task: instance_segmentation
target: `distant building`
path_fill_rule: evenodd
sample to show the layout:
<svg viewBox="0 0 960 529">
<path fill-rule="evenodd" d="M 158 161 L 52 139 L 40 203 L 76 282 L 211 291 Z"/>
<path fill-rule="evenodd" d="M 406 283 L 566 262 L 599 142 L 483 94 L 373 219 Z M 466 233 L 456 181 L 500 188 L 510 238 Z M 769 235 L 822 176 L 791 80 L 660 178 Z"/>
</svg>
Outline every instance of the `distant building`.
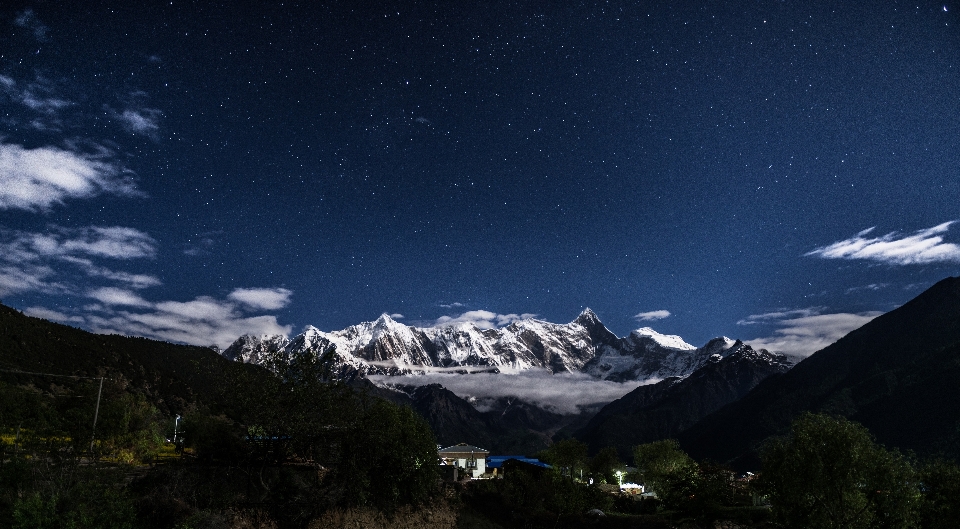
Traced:
<svg viewBox="0 0 960 529">
<path fill-rule="evenodd" d="M 493 471 L 499 470 L 499 476 L 504 477 L 509 474 L 512 474 L 517 472 L 533 476 L 539 478 L 550 471 L 551 466 L 535 459 L 527 458 L 511 458 L 513 457 L 498 461 L 500 467 Z"/>
<path fill-rule="evenodd" d="M 489 451 L 475 446 L 460 443 L 460 444 L 438 450 L 439 457 L 442 465 L 450 465 L 463 469 L 463 473 L 477 479 L 486 472 L 486 461 Z"/>
<path fill-rule="evenodd" d="M 502 476 L 504 472 L 504 463 L 510 460 L 542 468 L 549 468 L 551 466 L 536 459 L 518 455 L 516 456 L 508 455 L 506 456 L 488 456 L 486 459 L 486 471 L 493 474 L 495 476 Z"/>
</svg>

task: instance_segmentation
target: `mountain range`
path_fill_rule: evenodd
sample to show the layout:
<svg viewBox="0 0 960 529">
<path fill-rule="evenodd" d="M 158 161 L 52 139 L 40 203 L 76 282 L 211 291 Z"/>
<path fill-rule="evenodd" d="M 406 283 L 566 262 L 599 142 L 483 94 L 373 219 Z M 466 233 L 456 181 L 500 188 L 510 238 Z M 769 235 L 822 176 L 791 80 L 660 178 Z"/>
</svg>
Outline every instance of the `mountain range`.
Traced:
<svg viewBox="0 0 960 529">
<path fill-rule="evenodd" d="M 312 327 L 289 340 L 281 336 L 242 336 L 222 352 L 227 359 L 262 365 L 271 355 L 322 354 L 331 351 L 331 370 L 335 377 L 359 383 L 368 377 L 378 381 L 377 395 L 412 407 L 428 420 L 441 443 L 471 442 L 497 451 L 534 452 L 549 445 L 553 436 L 577 435 L 589 440 L 592 449 L 612 444 L 625 454 L 633 443 L 676 434 L 708 414 L 737 399 L 764 378 L 788 370 L 791 364 L 784 356 L 752 348 L 742 342 L 719 336 L 698 349 L 677 336 L 663 335 L 645 326 L 620 339 L 605 327 L 594 312 L 587 308 L 569 324 L 558 324 L 532 319 L 518 321 L 499 329 L 481 329 L 467 322 L 425 329 L 401 324 L 384 314 L 375 321 L 358 324 L 339 331 L 324 332 Z M 599 382 L 618 383 L 646 383 L 594 418 L 603 403 L 577 406 L 577 412 L 559 410 L 549 402 L 532 402 L 523 395 L 498 394 L 477 399 L 475 395 L 458 395 L 439 384 L 450 377 L 411 380 L 435 374 L 485 375 L 487 384 L 496 385 L 496 376 L 507 376 L 534 371 L 559 375 L 580 374 Z M 619 418 L 618 413 L 641 404 L 643 418 Z M 644 426 L 627 427 L 638 419 Z M 532 383 L 549 384 L 549 377 Z"/>
<path fill-rule="evenodd" d="M 557 324 L 534 319 L 520 320 L 500 329 L 482 329 L 471 323 L 463 323 L 425 328 L 403 325 L 384 313 L 376 321 L 361 323 L 339 331 L 323 332 L 312 326 L 290 340 L 280 336 L 242 336 L 222 352 L 227 359 L 259 364 L 270 353 L 293 355 L 309 352 L 322 353 L 334 347 L 332 371 L 340 378 L 375 375 L 421 375 L 433 373 L 495 373 L 514 374 L 535 369 L 547 370 L 552 373 L 585 373 L 597 379 L 618 382 L 683 377 L 708 363 L 714 355 L 725 356 L 734 351 L 737 342 L 725 337 L 715 338 L 699 349 L 676 336 L 660 334 L 649 328 L 638 329 L 621 339 L 605 327 L 593 311 L 586 309 L 569 324 Z"/>
<path fill-rule="evenodd" d="M 785 433 L 793 419 L 805 412 L 820 412 L 846 417 L 864 424 L 885 446 L 960 459 L 960 277 L 944 279 L 906 304 L 879 317 L 792 367 L 784 356 L 752 348 L 747 344 L 720 337 L 697 349 L 679 339 L 642 328 L 621 339 L 609 332 L 592 312 L 586 311 L 568 325 L 528 320 L 490 331 L 464 325 L 427 329 L 405 326 L 386 318 L 327 334 L 311 328 L 290 341 L 282 337 L 243 337 L 220 355 L 208 348 L 182 346 L 138 338 L 100 335 L 30 317 L 0 304 L 0 380 L 10 384 L 55 388 L 72 380 L 42 374 L 116 378 L 143 395 L 164 414 L 178 414 L 193 406 L 228 409 L 220 390 L 231 361 L 259 364 L 271 353 L 325 352 L 336 346 L 335 367 L 366 392 L 410 406 L 429 421 L 440 443 L 471 442 L 502 453 L 531 453 L 556 439 L 573 435 L 588 443 L 593 451 L 613 445 L 625 456 L 633 444 L 674 436 L 694 458 L 728 462 L 745 471 L 757 469 L 757 451 L 768 437 Z M 417 373 L 448 372 L 473 374 L 493 381 L 528 370 L 543 371 L 545 378 L 574 376 L 604 384 L 630 380 L 636 389 L 601 407 L 566 414 L 504 395 L 487 398 L 479 408 L 425 376 L 426 384 L 403 384 Z M 395 373 L 397 382 L 388 387 L 370 382 L 365 373 Z M 269 372 L 249 365 L 251 375 L 268 377 Z"/>
</svg>

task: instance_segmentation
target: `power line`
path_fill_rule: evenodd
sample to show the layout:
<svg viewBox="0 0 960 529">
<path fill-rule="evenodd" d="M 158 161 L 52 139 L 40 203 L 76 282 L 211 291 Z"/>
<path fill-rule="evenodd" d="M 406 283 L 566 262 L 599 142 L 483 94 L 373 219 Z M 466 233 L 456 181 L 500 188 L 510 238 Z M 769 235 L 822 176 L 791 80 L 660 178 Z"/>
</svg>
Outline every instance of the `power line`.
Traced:
<svg viewBox="0 0 960 529">
<path fill-rule="evenodd" d="M 82 379 L 99 379 L 100 382 L 98 392 L 94 416 L 91 436 L 90 449 L 91 455 L 93 452 L 95 438 L 96 428 L 101 400 L 104 377 L 95 377 L 71 375 L 61 375 L 57 374 L 32 372 L 17 370 L 0 369 L 0 372 L 44 376 L 49 376 L 65 378 Z"/>
<path fill-rule="evenodd" d="M 29 371 L 15 370 L 0 369 L 0 372 L 4 372 L 11 373 L 32 375 L 47 376 L 59 377 L 63 378 L 84 379 L 92 379 L 97 380 L 102 379 L 107 377 L 89 376 L 64 375 L 48 373 L 30 372 Z"/>
</svg>

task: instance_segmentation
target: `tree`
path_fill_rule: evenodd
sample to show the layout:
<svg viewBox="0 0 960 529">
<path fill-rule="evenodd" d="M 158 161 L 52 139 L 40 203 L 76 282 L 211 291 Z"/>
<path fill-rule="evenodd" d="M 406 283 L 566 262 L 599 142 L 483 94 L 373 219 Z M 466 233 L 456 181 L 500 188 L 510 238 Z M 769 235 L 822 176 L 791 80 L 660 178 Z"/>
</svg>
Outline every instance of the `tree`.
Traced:
<svg viewBox="0 0 960 529">
<path fill-rule="evenodd" d="M 231 384 L 226 388 L 251 436 L 271 440 L 283 439 L 289 441 L 289 452 L 304 459 L 324 462 L 329 455 L 330 437 L 341 424 L 348 424 L 355 420 L 357 414 L 353 391 L 342 382 L 330 380 L 330 362 L 335 352 L 333 347 L 321 352 L 310 350 L 290 356 L 283 351 L 274 351 L 267 354 L 262 363 L 270 373 L 265 373 L 262 367 L 246 364 L 236 364 L 233 369 Z"/>
<path fill-rule="evenodd" d="M 621 463 L 614 447 L 606 447 L 590 459 L 587 465 L 590 475 L 596 480 L 601 480 L 608 483 L 617 483 L 618 481 L 616 474 L 617 471 L 622 469 L 623 465 Z"/>
<path fill-rule="evenodd" d="M 919 470 L 919 481 L 923 499 L 920 510 L 921 527 L 933 529 L 943 529 L 960 527 L 960 467 L 954 462 L 942 459 L 935 459 L 924 464 Z"/>
<path fill-rule="evenodd" d="M 197 458 L 206 462 L 216 461 L 229 463 L 233 463 L 244 459 L 249 451 L 249 444 L 243 440 L 242 431 L 234 422 L 222 416 L 216 416 L 204 411 L 190 411 L 183 418 L 180 434 L 185 446 L 192 448 Z"/>
<path fill-rule="evenodd" d="M 344 425 L 340 430 L 343 434 L 340 444 L 340 456 L 336 466 L 336 478 L 343 491 L 344 503 L 363 506 L 370 505 L 388 513 L 405 504 L 419 504 L 429 499 L 436 490 L 438 456 L 435 438 L 426 421 L 410 408 L 396 405 L 380 399 L 361 398 L 361 415 L 350 425 Z"/>
<path fill-rule="evenodd" d="M 653 483 L 666 476 L 696 464 L 686 453 L 681 450 L 677 441 L 673 439 L 667 439 L 639 445 L 634 447 L 634 462 L 642 480 L 646 483 Z"/>
<path fill-rule="evenodd" d="M 634 461 L 641 480 L 656 493 L 658 498 L 669 508 L 685 510 L 689 501 L 695 498 L 700 484 L 700 474 L 696 462 L 680 449 L 678 441 L 672 439 L 668 439 L 634 446 Z"/>
<path fill-rule="evenodd" d="M 387 513 L 402 505 L 420 503 L 429 499 L 436 490 L 438 457 L 435 437 L 427 422 L 412 410 L 360 392 L 331 376 L 331 363 L 336 351 L 332 347 L 322 351 L 309 350 L 294 354 L 278 351 L 268 353 L 263 363 L 269 372 L 267 378 L 263 368 L 246 364 L 234 365 L 232 399 L 240 413 L 249 438 L 276 447 L 282 441 L 285 454 L 333 469 L 324 479 L 323 485 L 332 491 L 332 502 L 349 506 L 371 506 Z M 268 456 L 255 458 L 263 463 L 281 459 L 273 449 Z M 254 453 L 263 456 L 266 451 L 261 449 Z"/>
<path fill-rule="evenodd" d="M 564 472 L 569 473 L 570 478 L 573 479 L 578 471 L 583 469 L 587 460 L 587 445 L 579 440 L 572 438 L 566 438 L 551 445 L 551 446 L 537 454 L 538 458 L 545 462 L 550 464 Z"/>
<path fill-rule="evenodd" d="M 163 444 L 163 419 L 157 409 L 148 402 L 141 394 L 124 392 L 102 402 L 99 410 L 96 434 L 99 452 L 111 454 L 119 461 L 127 463 L 135 463 L 151 460 Z"/>
<path fill-rule="evenodd" d="M 913 469 L 899 453 L 888 451 L 875 443 L 867 430 L 859 424 L 843 419 L 820 414 L 805 414 L 795 420 L 788 435 L 770 440 L 762 451 L 761 489 L 769 494 L 775 517 L 788 528 L 904 528 L 915 527 L 919 494 Z"/>
</svg>

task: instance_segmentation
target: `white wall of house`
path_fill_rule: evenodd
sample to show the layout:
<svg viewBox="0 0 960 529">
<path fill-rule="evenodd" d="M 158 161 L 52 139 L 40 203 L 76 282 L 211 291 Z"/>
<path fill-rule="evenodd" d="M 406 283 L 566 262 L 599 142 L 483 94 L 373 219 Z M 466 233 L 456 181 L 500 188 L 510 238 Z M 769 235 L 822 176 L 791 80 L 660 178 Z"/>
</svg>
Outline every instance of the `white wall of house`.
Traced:
<svg viewBox="0 0 960 529">
<path fill-rule="evenodd" d="M 457 466 L 461 468 L 466 472 L 470 474 L 472 478 L 477 478 L 485 473 L 485 458 L 481 457 L 477 457 L 475 460 L 476 464 L 475 468 L 468 467 L 468 458 L 461 458 L 457 459 Z"/>
<path fill-rule="evenodd" d="M 477 478 L 483 475 L 486 471 L 486 457 L 489 453 L 488 451 L 465 443 L 461 443 L 444 449 L 438 448 L 438 454 L 440 458 L 450 465 L 455 465 L 463 470 L 463 472 L 473 478 Z"/>
</svg>

